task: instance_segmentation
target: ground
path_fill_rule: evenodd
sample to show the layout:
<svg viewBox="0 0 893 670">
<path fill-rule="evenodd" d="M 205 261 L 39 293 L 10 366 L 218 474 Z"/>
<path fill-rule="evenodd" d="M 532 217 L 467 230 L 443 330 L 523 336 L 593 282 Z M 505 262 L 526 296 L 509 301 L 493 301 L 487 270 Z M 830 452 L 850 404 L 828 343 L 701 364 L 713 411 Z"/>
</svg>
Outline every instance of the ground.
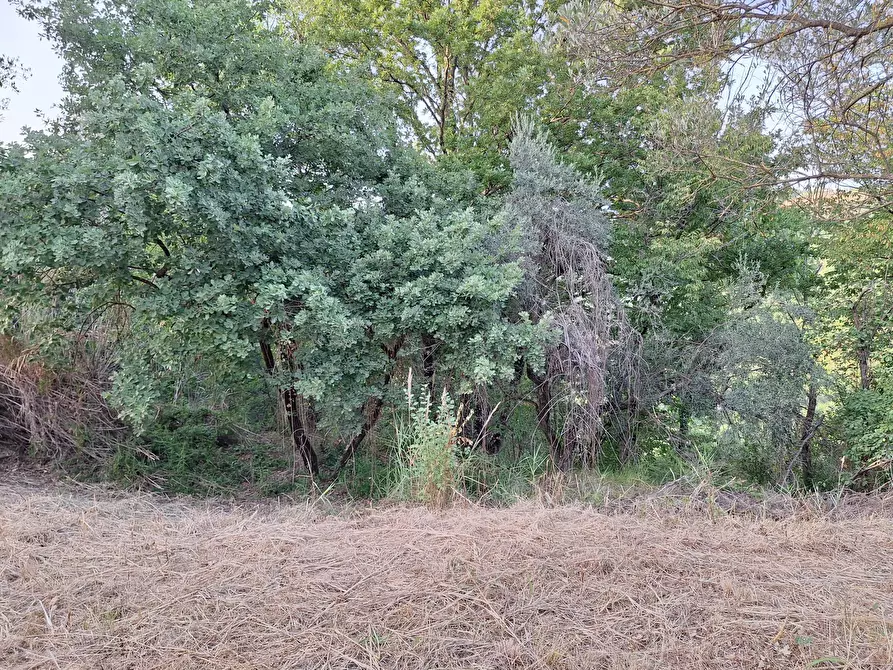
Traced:
<svg viewBox="0 0 893 670">
<path fill-rule="evenodd" d="M 0 485 L 0 667 L 12 670 L 30 668 L 95 669 L 436 668 L 660 669 L 719 668 L 892 668 L 893 664 L 893 518 L 888 505 L 857 505 L 842 515 L 807 506 L 779 520 L 755 513 L 733 514 L 714 508 L 645 505 L 612 511 L 528 502 L 505 510 L 464 505 L 439 511 L 415 507 L 332 507 L 325 502 L 232 504 L 165 500 L 151 495 L 117 494 L 103 489 L 21 482 Z"/>
</svg>

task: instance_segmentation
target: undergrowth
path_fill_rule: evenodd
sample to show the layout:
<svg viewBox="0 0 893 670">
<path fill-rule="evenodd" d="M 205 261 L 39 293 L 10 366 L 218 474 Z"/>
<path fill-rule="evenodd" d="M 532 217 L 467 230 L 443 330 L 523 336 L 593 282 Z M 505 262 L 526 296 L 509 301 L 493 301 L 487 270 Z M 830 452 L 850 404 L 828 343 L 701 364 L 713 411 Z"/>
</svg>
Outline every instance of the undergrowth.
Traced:
<svg viewBox="0 0 893 670">
<path fill-rule="evenodd" d="M 118 450 L 107 466 L 106 476 L 121 483 L 172 493 L 204 496 L 245 494 L 259 496 L 268 496 L 301 490 L 303 481 L 295 473 L 293 454 L 275 442 L 240 433 L 224 414 L 175 406 L 164 409 L 157 420 L 131 444 Z"/>
</svg>

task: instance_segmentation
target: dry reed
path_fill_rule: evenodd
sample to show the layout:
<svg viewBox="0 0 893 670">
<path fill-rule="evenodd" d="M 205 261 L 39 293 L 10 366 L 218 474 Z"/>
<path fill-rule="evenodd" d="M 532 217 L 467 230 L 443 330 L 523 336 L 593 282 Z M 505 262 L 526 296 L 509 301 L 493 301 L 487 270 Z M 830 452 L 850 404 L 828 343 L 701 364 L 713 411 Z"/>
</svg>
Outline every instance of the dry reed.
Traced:
<svg viewBox="0 0 893 670">
<path fill-rule="evenodd" d="M 107 350 L 101 350 L 101 355 L 86 355 L 76 346 L 72 344 L 68 365 L 55 370 L 33 359 L 33 352 L 6 337 L 0 337 L 0 448 L 18 455 L 29 454 L 31 459 L 54 460 L 77 456 L 101 460 L 113 452 L 126 437 L 126 428 L 106 401 L 103 394 L 108 390 L 111 362 Z"/>
</svg>

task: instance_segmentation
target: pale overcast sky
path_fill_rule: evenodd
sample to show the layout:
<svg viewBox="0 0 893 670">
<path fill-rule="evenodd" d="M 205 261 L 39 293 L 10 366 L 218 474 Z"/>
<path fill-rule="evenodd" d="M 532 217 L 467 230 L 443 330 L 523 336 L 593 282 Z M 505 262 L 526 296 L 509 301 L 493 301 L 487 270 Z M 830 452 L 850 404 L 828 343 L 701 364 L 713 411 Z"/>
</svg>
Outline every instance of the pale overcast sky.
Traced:
<svg viewBox="0 0 893 670">
<path fill-rule="evenodd" d="M 0 114 L 0 142 L 9 142 L 19 139 L 21 126 L 41 127 L 41 122 L 35 113 L 36 108 L 53 115 L 53 107 L 62 98 L 62 88 L 57 80 L 63 65 L 46 40 L 40 38 L 37 24 L 22 19 L 7 0 L 0 0 L 0 54 L 19 58 L 22 65 L 30 69 L 30 77 L 18 83 L 19 91 L 3 90 L 0 97 L 9 98 L 9 107 Z"/>
</svg>

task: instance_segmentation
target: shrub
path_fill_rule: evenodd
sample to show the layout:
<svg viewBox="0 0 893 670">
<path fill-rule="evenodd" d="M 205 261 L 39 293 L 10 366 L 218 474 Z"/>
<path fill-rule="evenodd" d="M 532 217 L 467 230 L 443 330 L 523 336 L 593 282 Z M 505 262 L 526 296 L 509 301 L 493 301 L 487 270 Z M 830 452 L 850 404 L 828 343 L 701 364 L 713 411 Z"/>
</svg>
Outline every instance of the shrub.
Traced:
<svg viewBox="0 0 893 670">
<path fill-rule="evenodd" d="M 109 465 L 109 475 L 128 483 L 164 490 L 169 493 L 199 495 L 232 495 L 246 490 L 263 495 L 274 495 L 295 488 L 295 477 L 289 476 L 294 470 L 288 455 L 277 451 L 275 445 L 258 441 L 245 442 L 239 439 L 228 416 L 224 413 L 182 405 L 167 405 L 141 435 L 132 444 L 120 449 Z"/>
</svg>

